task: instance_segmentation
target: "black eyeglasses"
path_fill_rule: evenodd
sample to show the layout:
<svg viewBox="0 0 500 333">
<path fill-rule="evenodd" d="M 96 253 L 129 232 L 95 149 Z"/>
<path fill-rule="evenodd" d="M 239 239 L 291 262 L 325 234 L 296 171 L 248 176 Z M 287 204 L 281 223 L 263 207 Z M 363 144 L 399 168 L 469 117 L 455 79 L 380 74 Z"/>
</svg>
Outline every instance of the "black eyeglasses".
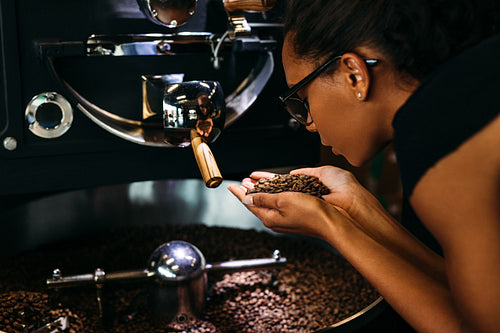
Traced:
<svg viewBox="0 0 500 333">
<path fill-rule="evenodd" d="M 330 59 L 292 87 L 284 94 L 278 97 L 291 116 L 301 124 L 306 126 L 311 125 L 313 121 L 308 122 L 309 110 L 308 102 L 301 99 L 297 94 L 297 92 L 308 84 L 333 63 L 342 58 L 341 54 Z M 368 67 L 374 67 L 379 61 L 375 59 L 365 59 L 364 61 Z"/>
</svg>

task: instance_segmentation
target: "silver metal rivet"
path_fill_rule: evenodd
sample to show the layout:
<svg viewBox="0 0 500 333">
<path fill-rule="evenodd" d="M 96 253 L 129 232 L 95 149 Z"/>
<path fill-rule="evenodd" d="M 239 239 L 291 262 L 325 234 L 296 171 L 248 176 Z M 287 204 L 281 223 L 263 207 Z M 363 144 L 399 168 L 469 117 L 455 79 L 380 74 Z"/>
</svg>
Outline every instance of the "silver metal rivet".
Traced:
<svg viewBox="0 0 500 333">
<path fill-rule="evenodd" d="M 281 259 L 281 254 L 279 250 L 277 248 L 275 251 L 274 249 L 273 255 L 273 259 L 277 260 L 277 261 Z"/>
<path fill-rule="evenodd" d="M 62 278 L 62 274 L 60 269 L 54 269 L 52 273 L 52 279 L 54 280 L 58 280 Z"/>
<path fill-rule="evenodd" d="M 3 141 L 3 145 L 6 150 L 12 151 L 16 149 L 17 149 L 18 144 L 16 139 L 12 137 L 6 137 Z"/>
</svg>

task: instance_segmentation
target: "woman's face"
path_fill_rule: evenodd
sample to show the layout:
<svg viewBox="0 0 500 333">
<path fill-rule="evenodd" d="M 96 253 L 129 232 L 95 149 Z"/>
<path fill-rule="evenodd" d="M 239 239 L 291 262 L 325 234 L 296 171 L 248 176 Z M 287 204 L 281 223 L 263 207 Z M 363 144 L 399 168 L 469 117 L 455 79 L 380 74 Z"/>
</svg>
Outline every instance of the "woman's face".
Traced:
<svg viewBox="0 0 500 333">
<path fill-rule="evenodd" d="M 380 110 L 379 104 L 364 98 L 360 100 L 357 96 L 348 75 L 338 69 L 333 73 L 319 76 L 298 92 L 300 99 L 307 100 L 313 123 L 306 128 L 319 134 L 323 145 L 332 147 L 333 154 L 343 155 L 353 166 L 360 166 L 372 158 L 390 141 L 387 126 L 392 130 L 392 126 Z M 317 68 L 317 64 L 297 58 L 290 43 L 290 39 L 286 37 L 283 49 L 283 64 L 287 82 L 290 87 L 297 83 Z"/>
</svg>

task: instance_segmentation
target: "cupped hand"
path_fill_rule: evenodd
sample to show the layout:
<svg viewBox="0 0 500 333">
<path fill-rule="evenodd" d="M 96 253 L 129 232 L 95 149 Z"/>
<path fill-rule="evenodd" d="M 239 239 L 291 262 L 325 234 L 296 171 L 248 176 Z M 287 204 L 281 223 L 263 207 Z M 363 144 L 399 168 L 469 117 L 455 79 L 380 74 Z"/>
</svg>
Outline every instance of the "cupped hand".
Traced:
<svg viewBox="0 0 500 333">
<path fill-rule="evenodd" d="M 248 209 L 262 221 L 264 225 L 275 232 L 284 233 L 292 233 L 315 237 L 326 240 L 332 235 L 336 219 L 348 219 L 349 217 L 340 210 L 327 202 L 316 197 L 306 194 L 294 192 L 286 192 L 270 194 L 266 193 L 254 193 L 250 195 L 246 195 L 246 187 L 241 185 L 232 184 L 227 187 L 239 200 L 245 204 Z"/>
<path fill-rule="evenodd" d="M 302 174 L 317 177 L 330 191 L 330 193 L 322 196 L 324 200 L 348 212 L 350 212 L 353 208 L 353 203 L 356 197 L 363 195 L 366 196 L 366 191 L 357 180 L 353 174 L 341 168 L 330 166 L 323 166 L 321 167 L 296 169 L 290 172 L 290 174 Z M 242 186 L 248 189 L 252 189 L 255 183 L 260 179 L 271 178 L 277 174 L 261 171 L 256 171 L 251 173 L 249 177 L 242 180 Z"/>
<path fill-rule="evenodd" d="M 242 180 L 242 186 L 243 186 L 247 189 L 251 189 L 253 188 L 255 183 L 256 183 L 261 179 L 266 179 L 274 177 L 276 174 L 274 173 L 262 171 L 255 171 L 251 173 L 249 177 Z"/>
<path fill-rule="evenodd" d="M 297 169 L 290 172 L 292 174 L 303 174 L 318 177 L 321 182 L 330 189 L 330 193 L 321 197 L 333 205 L 342 209 L 355 219 L 359 219 L 363 220 L 366 216 L 366 212 L 364 208 L 368 201 L 371 206 L 378 205 L 377 199 L 359 183 L 355 176 L 351 172 L 337 167 L 329 166 L 321 166 L 323 167 Z"/>
<path fill-rule="evenodd" d="M 371 215 L 369 207 L 379 207 L 380 205 L 376 198 L 358 182 L 355 176 L 350 172 L 340 168 L 331 166 L 324 166 L 320 167 L 295 169 L 289 173 L 293 174 L 303 174 L 317 177 L 330 191 L 330 193 L 321 197 L 326 201 L 331 204 L 344 215 L 347 214 L 352 218 L 358 222 L 369 221 Z M 251 189 L 257 181 L 263 178 L 270 178 L 276 175 L 275 173 L 257 171 L 250 174 L 250 176 L 242 181 L 242 185 L 244 189 Z"/>
</svg>

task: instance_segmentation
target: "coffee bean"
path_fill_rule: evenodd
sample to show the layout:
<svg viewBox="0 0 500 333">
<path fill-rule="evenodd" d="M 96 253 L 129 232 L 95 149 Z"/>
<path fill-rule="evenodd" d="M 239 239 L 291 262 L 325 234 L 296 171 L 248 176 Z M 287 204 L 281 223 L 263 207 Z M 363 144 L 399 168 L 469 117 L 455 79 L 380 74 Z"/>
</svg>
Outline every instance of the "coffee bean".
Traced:
<svg viewBox="0 0 500 333">
<path fill-rule="evenodd" d="M 247 191 L 247 194 L 263 192 L 266 193 L 279 193 L 287 191 L 300 192 L 319 197 L 330 193 L 329 189 L 316 177 L 298 174 L 298 175 L 285 174 L 281 175 L 276 175 L 270 178 L 264 178 L 260 179 L 255 183 L 253 188 Z"/>
<path fill-rule="evenodd" d="M 0 290 L 6 291 L 0 295 L 0 330 L 8 332 L 29 332 L 65 314 L 70 318 L 70 332 L 78 333 L 137 332 L 161 333 L 174 331 L 190 333 L 207 332 L 313 332 L 331 325 L 360 311 L 379 297 L 373 287 L 346 261 L 337 255 L 309 241 L 294 238 L 276 237 L 268 233 L 249 230 L 193 225 L 189 226 L 149 226 L 110 230 L 96 234 L 78 237 L 62 243 L 56 243 L 33 252 L 24 253 L 0 263 Z M 106 262 L 105 271 L 115 271 L 145 267 L 148 257 L 156 247 L 166 241 L 180 239 L 190 242 L 200 249 L 209 263 L 228 260 L 268 257 L 278 248 L 289 263 L 280 269 L 236 272 L 229 274 L 209 273 L 207 299 L 204 314 L 199 318 L 194 318 L 183 325 L 175 327 L 159 327 L 154 325 L 146 302 L 147 288 L 143 283 L 119 283 L 106 285 L 104 301 L 106 306 L 112 310 L 105 324 L 98 316 L 95 287 L 66 288 L 48 293 L 43 283 L 55 267 L 60 268 L 66 275 L 88 273 Z"/>
</svg>

